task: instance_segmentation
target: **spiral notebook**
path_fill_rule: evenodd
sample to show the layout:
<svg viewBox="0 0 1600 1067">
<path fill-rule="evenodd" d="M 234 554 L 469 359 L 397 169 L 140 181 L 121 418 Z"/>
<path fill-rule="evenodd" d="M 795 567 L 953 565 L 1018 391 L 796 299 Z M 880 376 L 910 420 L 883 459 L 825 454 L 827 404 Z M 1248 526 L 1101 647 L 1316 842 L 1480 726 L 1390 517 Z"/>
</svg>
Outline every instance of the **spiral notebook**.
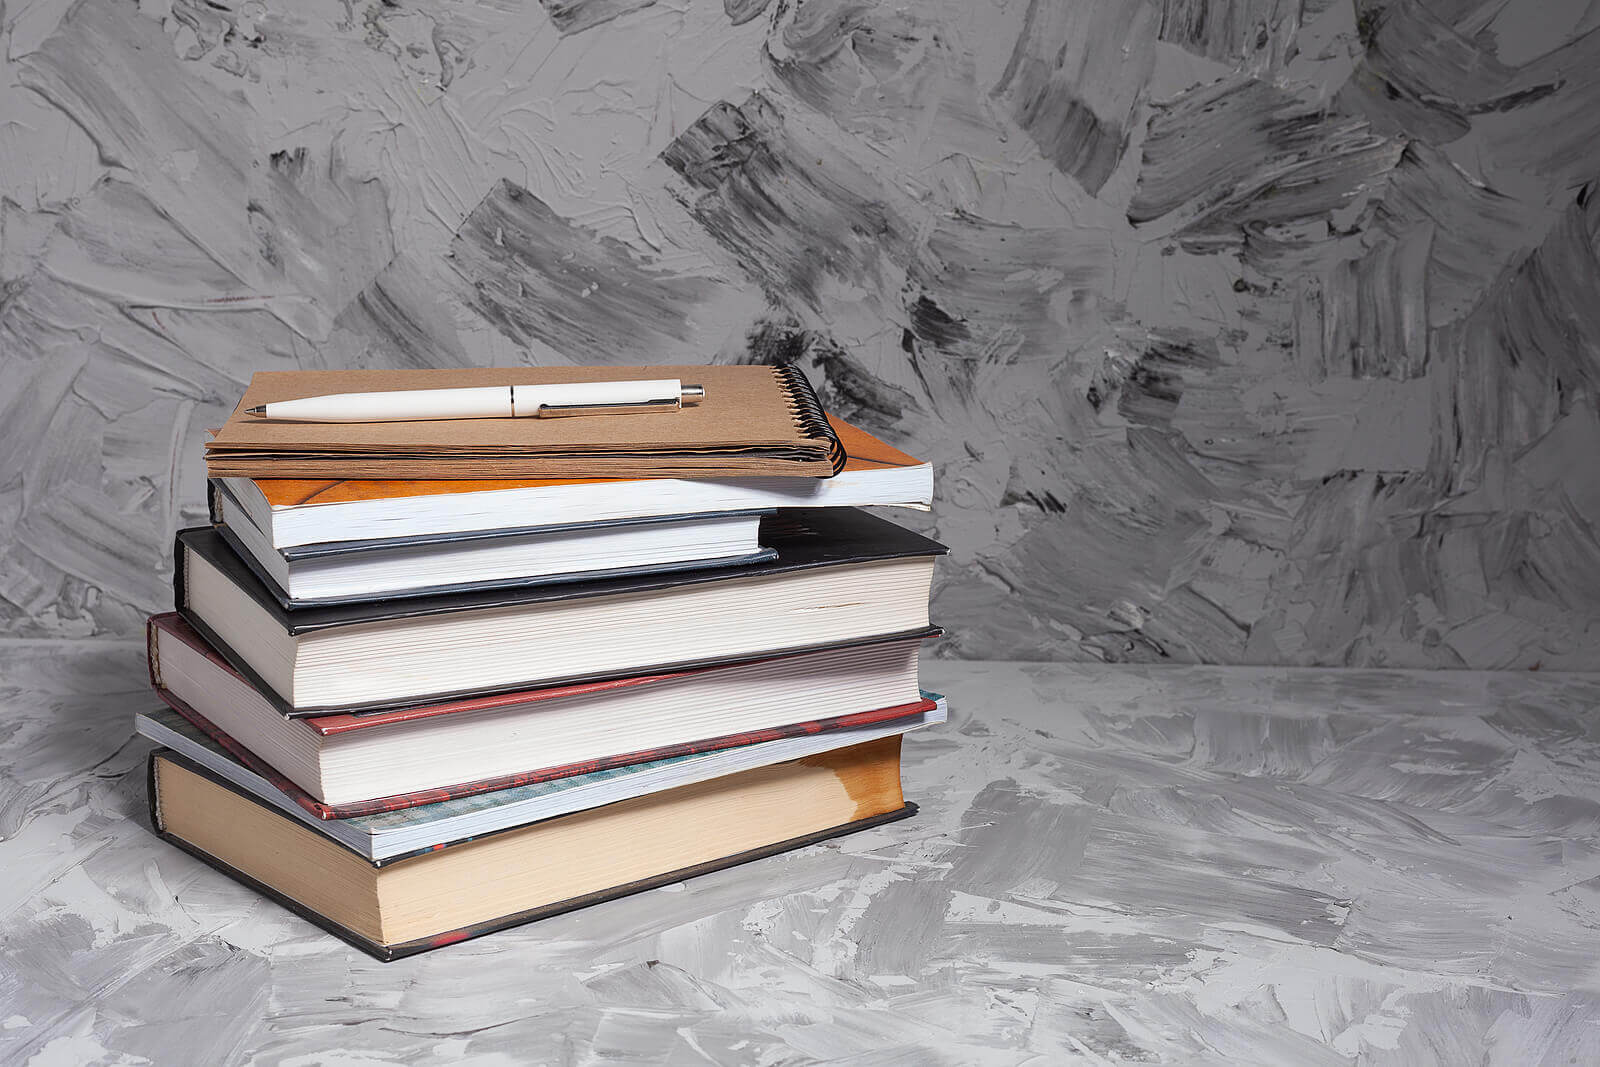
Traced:
<svg viewBox="0 0 1600 1067">
<path fill-rule="evenodd" d="M 829 477 L 843 469 L 846 454 L 805 376 L 795 367 L 694 365 L 637 367 L 556 367 L 257 372 L 236 411 L 205 446 L 209 477 L 287 478 L 480 479 L 561 477 L 690 478 L 768 476 Z M 250 406 L 332 393 L 674 378 L 705 386 L 704 400 L 683 410 L 560 418 L 495 418 L 376 423 L 313 423 L 266 419 L 244 414 Z"/>
</svg>

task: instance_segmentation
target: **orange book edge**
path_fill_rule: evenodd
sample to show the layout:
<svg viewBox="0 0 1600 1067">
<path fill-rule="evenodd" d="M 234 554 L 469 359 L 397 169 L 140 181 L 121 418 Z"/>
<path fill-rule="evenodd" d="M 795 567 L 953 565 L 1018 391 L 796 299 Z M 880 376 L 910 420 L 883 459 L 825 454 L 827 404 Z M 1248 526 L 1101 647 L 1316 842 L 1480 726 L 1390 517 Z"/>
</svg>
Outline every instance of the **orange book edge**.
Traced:
<svg viewBox="0 0 1600 1067">
<path fill-rule="evenodd" d="M 637 479 L 587 478 L 569 479 L 455 480 L 255 479 L 254 484 L 272 508 L 421 496 L 444 495 L 628 481 Z M 921 466 L 923 462 L 839 418 L 829 415 L 828 419 L 849 457 L 843 471 L 852 472 Z"/>
</svg>

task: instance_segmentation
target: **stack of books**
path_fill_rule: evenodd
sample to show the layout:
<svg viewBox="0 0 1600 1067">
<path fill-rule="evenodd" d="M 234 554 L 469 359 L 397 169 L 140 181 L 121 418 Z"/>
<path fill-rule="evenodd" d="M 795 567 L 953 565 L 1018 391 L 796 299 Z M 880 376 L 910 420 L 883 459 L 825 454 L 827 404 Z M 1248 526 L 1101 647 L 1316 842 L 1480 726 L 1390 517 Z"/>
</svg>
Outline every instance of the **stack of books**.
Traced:
<svg viewBox="0 0 1600 1067">
<path fill-rule="evenodd" d="M 248 439 L 251 401 L 336 391 L 351 375 L 259 375 L 218 439 L 230 449 L 211 458 L 211 525 L 177 535 L 174 611 L 148 620 L 150 679 L 165 707 L 136 716 L 136 729 L 159 745 L 148 762 L 151 818 L 160 835 L 384 960 L 756 859 L 912 814 L 899 784 L 902 735 L 946 718 L 943 700 L 918 688 L 918 647 L 933 635 L 928 596 L 938 544 L 858 508 L 930 505 L 931 468 L 856 428 L 825 416 L 793 371 L 705 367 L 707 401 L 768 376 L 781 385 L 773 401 L 758 390 L 740 403 L 782 405 L 804 448 L 746 429 L 714 439 L 704 412 L 498 421 L 501 436 L 537 435 L 493 461 L 435 446 L 467 420 L 411 426 L 411 452 L 363 437 L 341 464 L 338 426 L 317 425 L 299 450 L 281 425 L 270 448 Z M 569 454 L 544 465 L 528 457 L 585 435 L 589 451 L 574 454 L 606 475 L 584 477 Z M 391 373 L 383 388 L 413 387 Z"/>
</svg>

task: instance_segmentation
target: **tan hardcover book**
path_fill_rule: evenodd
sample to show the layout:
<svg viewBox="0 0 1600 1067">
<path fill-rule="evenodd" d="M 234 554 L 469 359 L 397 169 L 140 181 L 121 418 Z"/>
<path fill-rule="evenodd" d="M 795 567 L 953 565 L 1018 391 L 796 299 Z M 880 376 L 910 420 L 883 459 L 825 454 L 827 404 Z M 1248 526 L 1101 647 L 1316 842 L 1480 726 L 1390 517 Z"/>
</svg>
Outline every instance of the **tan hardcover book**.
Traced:
<svg viewBox="0 0 1600 1067">
<path fill-rule="evenodd" d="M 398 479 L 619 478 L 774 476 L 830 477 L 844 467 L 845 453 L 804 375 L 794 367 L 697 365 L 638 367 L 556 367 L 258 372 L 234 413 L 206 446 L 209 477 Z M 555 418 L 494 418 L 362 423 L 319 423 L 269 419 L 245 413 L 249 407 L 293 399 L 339 393 L 655 379 L 672 378 L 705 386 L 704 400 L 681 410 Z"/>
<path fill-rule="evenodd" d="M 391 959 L 756 859 L 912 813 L 900 790 L 900 737 L 894 736 L 663 791 L 511 829 L 384 864 L 374 863 L 305 824 L 245 795 L 168 750 L 155 750 L 150 759 L 151 816 L 159 834 L 381 959 Z"/>
</svg>

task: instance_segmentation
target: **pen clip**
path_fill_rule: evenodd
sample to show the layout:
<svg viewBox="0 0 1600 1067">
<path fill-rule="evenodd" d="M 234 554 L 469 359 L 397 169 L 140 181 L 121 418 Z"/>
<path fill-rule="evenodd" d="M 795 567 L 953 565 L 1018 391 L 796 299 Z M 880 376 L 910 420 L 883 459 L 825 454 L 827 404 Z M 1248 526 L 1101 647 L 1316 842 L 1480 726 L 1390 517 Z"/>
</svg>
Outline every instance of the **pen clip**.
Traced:
<svg viewBox="0 0 1600 1067">
<path fill-rule="evenodd" d="M 577 404 L 557 404 L 543 403 L 537 408 L 536 417 L 545 418 L 586 415 L 623 414 L 656 411 L 677 411 L 682 407 L 680 398 L 672 397 L 625 403 Z"/>
</svg>

